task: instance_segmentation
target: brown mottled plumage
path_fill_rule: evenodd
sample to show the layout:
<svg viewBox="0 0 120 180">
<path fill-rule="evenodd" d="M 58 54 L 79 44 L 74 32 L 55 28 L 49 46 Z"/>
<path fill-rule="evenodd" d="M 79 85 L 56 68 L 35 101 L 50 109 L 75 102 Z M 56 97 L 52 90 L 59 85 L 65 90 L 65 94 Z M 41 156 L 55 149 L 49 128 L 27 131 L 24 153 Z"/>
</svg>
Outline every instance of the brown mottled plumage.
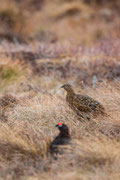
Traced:
<svg viewBox="0 0 120 180">
<path fill-rule="evenodd" d="M 71 85 L 67 84 L 64 85 L 60 88 L 64 88 L 67 92 L 66 100 L 69 105 L 71 108 L 72 109 L 78 113 L 81 112 L 88 113 L 92 113 L 93 115 L 97 115 L 99 113 L 104 114 L 104 107 L 97 101 L 90 97 L 86 95 L 76 94 L 75 93 L 72 88 Z"/>
</svg>

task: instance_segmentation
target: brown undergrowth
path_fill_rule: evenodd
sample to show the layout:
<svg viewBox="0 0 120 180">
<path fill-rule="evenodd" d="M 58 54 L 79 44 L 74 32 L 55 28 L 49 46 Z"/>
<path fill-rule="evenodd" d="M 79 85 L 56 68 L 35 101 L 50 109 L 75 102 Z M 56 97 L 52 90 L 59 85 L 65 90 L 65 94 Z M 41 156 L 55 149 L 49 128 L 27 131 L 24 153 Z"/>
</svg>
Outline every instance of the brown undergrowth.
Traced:
<svg viewBox="0 0 120 180">
<path fill-rule="evenodd" d="M 67 179 L 74 179 L 78 178 L 88 179 L 88 177 L 100 179 L 102 174 L 103 179 L 107 179 L 111 176 L 117 178 L 117 174 L 119 173 L 120 161 L 119 155 L 120 151 L 120 127 L 119 100 L 120 102 L 119 86 L 115 84 L 101 83 L 97 88 L 88 88 L 85 93 L 99 100 L 104 106 L 108 116 L 102 116 L 87 122 L 83 120 L 78 119 L 76 115 L 69 108 L 65 102 L 65 97 L 61 89 L 60 91 L 58 86 L 55 87 L 56 91 L 58 87 L 59 93 L 50 91 L 50 87 L 47 92 L 38 91 L 36 96 L 29 96 L 31 92 L 26 91 L 24 100 L 21 96 L 21 101 L 12 108 L 8 109 L 7 114 L 8 119 L 7 122 L 1 122 L 0 129 L 0 154 L 2 177 L 5 178 L 22 178 L 29 179 L 31 175 L 34 180 L 34 177 L 52 179 L 50 178 Z M 73 145 L 65 147 L 67 152 L 56 160 L 52 159 L 49 154 L 49 146 L 52 139 L 58 132 L 55 128 L 55 124 L 62 121 L 68 125 L 74 142 Z M 81 89 L 76 86 L 76 92 Z M 62 172 L 63 176 L 60 176 Z"/>
<path fill-rule="evenodd" d="M 120 176 L 119 170 L 120 168 L 120 101 L 119 62 L 119 53 L 118 49 L 119 45 L 118 41 L 114 41 L 114 49 L 106 42 L 104 42 L 105 48 L 99 44 L 95 46 L 97 48 L 80 50 L 81 46 L 77 50 L 66 47 L 63 52 L 60 46 L 45 46 L 50 49 L 47 51 L 38 46 L 35 50 L 29 49 L 32 54 L 36 53 L 40 54 L 34 58 L 29 59 L 29 57 L 33 57 L 28 52 L 27 61 L 25 56 L 13 56 L 12 54 L 14 47 L 19 49 L 19 45 L 15 46 L 10 44 L 9 51 L 2 53 L 0 59 L 0 78 L 1 82 L 0 87 L 0 167 L 0 177 L 3 179 L 56 179 L 67 180 L 65 179 L 100 180 L 114 179 L 119 180 Z M 88 95 L 102 103 L 105 108 L 106 115 L 104 116 L 93 117 L 88 121 L 78 118 L 76 114 L 67 106 L 65 99 L 65 92 L 60 88 L 63 83 L 70 83 L 74 88 L 75 92 Z M 58 156 L 58 160 L 54 160 L 50 155 L 49 151 L 50 143 L 54 137 L 58 134 L 58 130 L 55 128 L 55 124 L 59 122 L 64 122 L 70 129 L 70 133 L 73 140 L 72 144 L 68 146 L 64 146 L 65 154 Z M 45 74 L 40 68 L 43 64 L 45 69 Z M 108 56 L 108 48 L 113 49 Z M 26 50 L 30 46 L 24 46 L 23 49 Z M 35 61 L 36 62 L 31 64 L 31 61 Z M 37 67 L 39 71 L 35 71 Z M 72 55 L 68 54 L 72 52 Z"/>
</svg>

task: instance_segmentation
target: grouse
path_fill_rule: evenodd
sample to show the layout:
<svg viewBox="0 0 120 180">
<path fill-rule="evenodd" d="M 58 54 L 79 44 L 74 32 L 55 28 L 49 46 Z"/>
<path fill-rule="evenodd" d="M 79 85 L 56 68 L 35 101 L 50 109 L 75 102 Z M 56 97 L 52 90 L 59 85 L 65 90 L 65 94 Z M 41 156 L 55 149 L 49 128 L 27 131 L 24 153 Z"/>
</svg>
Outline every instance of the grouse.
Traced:
<svg viewBox="0 0 120 180">
<path fill-rule="evenodd" d="M 72 109 L 78 114 L 80 113 L 78 112 L 91 113 L 94 115 L 97 115 L 99 113 L 104 114 L 104 108 L 99 102 L 88 96 L 87 95 L 75 94 L 74 90 L 73 90 L 71 85 L 69 84 L 65 84 L 60 88 L 64 88 L 67 91 L 66 100 L 70 107 Z"/>
<path fill-rule="evenodd" d="M 60 132 L 57 137 L 53 140 L 50 146 L 50 152 L 53 156 L 53 154 L 59 154 L 57 153 L 61 154 L 64 152 L 59 150 L 61 149 L 59 147 L 62 145 L 66 145 L 70 143 L 71 139 L 69 132 L 69 130 L 67 126 L 68 125 L 64 125 L 66 124 L 60 122 L 60 124 L 59 122 L 56 126 L 59 130 Z"/>
</svg>

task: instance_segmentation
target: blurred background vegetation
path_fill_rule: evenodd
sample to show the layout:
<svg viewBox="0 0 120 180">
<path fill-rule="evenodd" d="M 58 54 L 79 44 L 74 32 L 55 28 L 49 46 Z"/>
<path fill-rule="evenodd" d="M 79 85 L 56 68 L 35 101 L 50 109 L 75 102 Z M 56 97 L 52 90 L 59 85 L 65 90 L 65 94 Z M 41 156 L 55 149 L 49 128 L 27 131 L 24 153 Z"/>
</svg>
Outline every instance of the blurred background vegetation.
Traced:
<svg viewBox="0 0 120 180">
<path fill-rule="evenodd" d="M 58 0 L 15 0 L 0 0 L 0 41 L 6 40 L 12 42 L 26 43 L 29 41 L 38 41 L 50 43 L 53 43 L 57 41 L 63 41 L 68 40 L 77 43 L 89 44 L 90 45 L 97 41 L 102 39 L 106 39 L 109 37 L 114 38 L 118 38 L 120 35 L 120 1 L 118 0 Z"/>
</svg>

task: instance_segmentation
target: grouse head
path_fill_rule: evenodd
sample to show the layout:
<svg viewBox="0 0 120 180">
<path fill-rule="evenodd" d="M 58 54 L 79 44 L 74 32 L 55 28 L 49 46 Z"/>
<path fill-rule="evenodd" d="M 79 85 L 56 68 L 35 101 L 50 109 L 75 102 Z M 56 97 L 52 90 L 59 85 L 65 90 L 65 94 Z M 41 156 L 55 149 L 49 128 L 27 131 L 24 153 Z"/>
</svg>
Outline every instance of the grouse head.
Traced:
<svg viewBox="0 0 120 180">
<path fill-rule="evenodd" d="M 61 123 L 59 123 L 55 126 L 59 129 L 60 133 L 59 135 L 63 137 L 68 137 L 69 135 L 69 130 L 67 126 L 68 125 L 64 125 L 66 124 L 59 122 Z"/>
<path fill-rule="evenodd" d="M 63 88 L 69 93 L 70 91 L 70 93 L 74 93 L 74 92 L 71 85 L 69 84 L 65 84 L 62 86 L 60 87 Z"/>
</svg>

